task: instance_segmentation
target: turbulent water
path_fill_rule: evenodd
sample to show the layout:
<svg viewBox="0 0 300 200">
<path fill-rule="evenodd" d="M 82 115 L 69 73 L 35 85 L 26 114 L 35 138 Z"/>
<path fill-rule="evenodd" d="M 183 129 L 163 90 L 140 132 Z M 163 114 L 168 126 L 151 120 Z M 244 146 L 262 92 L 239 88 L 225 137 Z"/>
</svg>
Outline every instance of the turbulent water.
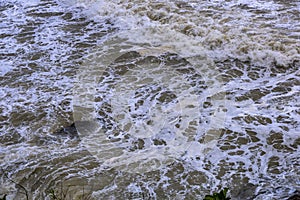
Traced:
<svg viewBox="0 0 300 200">
<path fill-rule="evenodd" d="M 53 199 L 57 198 L 74 199 L 201 199 L 207 194 L 228 187 L 232 199 L 255 199 L 259 200 L 286 199 L 300 189 L 300 3 L 296 1 L 267 0 L 157 1 L 121 0 L 117 1 L 83 0 L 29 0 L 5 0 L 0 2 L 0 83 L 1 87 L 0 116 L 0 197 L 7 195 L 7 199 Z"/>
</svg>

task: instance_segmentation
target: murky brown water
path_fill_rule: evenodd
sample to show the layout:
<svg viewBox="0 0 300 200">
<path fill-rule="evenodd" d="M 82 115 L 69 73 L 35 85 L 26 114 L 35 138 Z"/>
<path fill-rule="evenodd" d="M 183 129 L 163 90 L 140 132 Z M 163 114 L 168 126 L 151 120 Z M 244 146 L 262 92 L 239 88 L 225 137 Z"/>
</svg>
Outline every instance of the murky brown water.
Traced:
<svg viewBox="0 0 300 200">
<path fill-rule="evenodd" d="M 26 193 L 30 199 L 50 199 L 52 189 L 59 195 L 66 194 L 66 199 L 199 199 L 211 192 L 228 186 L 232 199 L 285 199 L 300 188 L 299 120 L 300 50 L 299 2 L 295 1 L 173 1 L 146 2 L 140 1 L 20 1 L 6 0 L 0 3 L 0 95 L 0 157 L 1 176 L 0 197 L 7 193 L 7 199 L 26 199 Z"/>
</svg>

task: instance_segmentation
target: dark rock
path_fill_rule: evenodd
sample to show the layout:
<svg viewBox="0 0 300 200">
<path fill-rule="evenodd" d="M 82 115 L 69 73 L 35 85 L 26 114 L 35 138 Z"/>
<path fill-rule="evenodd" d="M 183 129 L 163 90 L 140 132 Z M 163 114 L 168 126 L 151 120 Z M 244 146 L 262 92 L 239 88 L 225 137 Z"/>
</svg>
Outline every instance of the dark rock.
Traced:
<svg viewBox="0 0 300 200">
<path fill-rule="evenodd" d="M 54 134 L 57 135 L 64 137 L 68 137 L 72 139 L 80 137 L 78 136 L 78 132 L 76 128 L 75 123 L 72 123 L 72 124 L 66 127 L 64 127 L 61 129 L 55 132 Z"/>
</svg>

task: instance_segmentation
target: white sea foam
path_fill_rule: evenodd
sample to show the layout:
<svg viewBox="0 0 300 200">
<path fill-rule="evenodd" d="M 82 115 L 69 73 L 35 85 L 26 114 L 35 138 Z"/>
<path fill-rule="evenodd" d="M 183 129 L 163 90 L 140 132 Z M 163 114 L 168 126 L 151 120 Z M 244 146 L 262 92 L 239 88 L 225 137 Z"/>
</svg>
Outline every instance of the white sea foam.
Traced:
<svg viewBox="0 0 300 200">
<path fill-rule="evenodd" d="M 286 18 L 282 12 L 287 6 L 283 3 L 277 3 L 270 1 L 234 1 L 230 2 L 218 1 L 207 2 L 203 4 L 195 2 L 170 2 L 166 1 L 154 2 L 126 1 L 72 1 L 73 5 L 84 6 L 88 16 L 94 19 L 109 19 L 112 24 L 120 30 L 117 34 L 126 35 L 126 40 L 132 42 L 128 46 L 135 44 L 140 44 L 131 48 L 121 49 L 121 54 L 127 51 L 138 51 L 142 56 L 153 55 L 159 55 L 165 52 L 175 52 L 184 57 L 196 67 L 198 62 L 193 62 L 193 56 L 205 57 L 206 61 L 205 66 L 211 66 L 215 62 L 238 60 L 245 63 L 249 62 L 250 66 L 237 67 L 243 75 L 230 82 L 223 89 L 221 84 L 211 89 L 212 95 L 222 91 L 232 91 L 237 96 L 243 96 L 248 92 L 263 88 L 269 88 L 280 83 L 277 77 L 271 76 L 271 72 L 275 67 L 285 67 L 288 71 L 290 66 L 298 62 L 300 58 L 299 49 L 299 37 L 295 37 L 298 33 L 297 19 L 296 15 L 290 15 Z M 233 167 L 234 171 L 228 172 L 224 179 L 234 176 L 235 170 L 243 169 L 246 177 L 250 179 L 252 183 L 257 183 L 259 174 L 269 174 L 270 167 L 269 162 L 275 155 L 282 159 L 282 153 L 278 153 L 273 147 L 263 147 L 260 153 L 252 152 L 251 148 L 260 148 L 266 143 L 270 145 L 270 130 L 282 132 L 282 123 L 276 123 L 276 116 L 280 115 L 280 111 L 269 102 L 272 97 L 276 99 L 293 95 L 294 89 L 284 95 L 271 93 L 264 96 L 258 102 L 250 97 L 240 101 L 236 101 L 234 96 L 228 97 L 232 99 L 217 104 L 217 100 L 213 99 L 218 108 L 223 107 L 225 111 L 215 112 L 216 119 L 210 116 L 212 129 L 207 127 L 199 130 L 207 133 L 203 140 L 206 146 L 193 141 L 182 141 L 181 145 L 185 146 L 184 153 L 182 148 L 173 149 L 166 145 L 173 156 L 180 152 L 175 158 L 185 160 L 195 168 L 200 169 L 202 160 L 194 161 L 196 157 L 204 157 L 212 163 L 218 163 L 215 167 L 210 165 L 212 173 L 216 174 L 233 163 L 243 163 L 243 166 Z M 171 162 L 161 163 L 152 168 L 148 166 L 140 168 L 138 164 L 133 164 L 140 160 L 157 158 L 163 161 L 167 157 L 160 157 L 155 147 L 148 151 L 138 150 L 137 153 L 128 153 L 120 154 L 106 163 L 106 167 L 113 166 L 124 170 L 149 171 L 169 164 Z M 226 133 L 221 140 L 222 145 L 227 146 L 229 152 L 224 153 L 214 146 L 219 146 L 224 119 L 227 119 L 225 127 L 230 128 L 234 133 L 236 138 L 228 141 L 235 143 L 237 138 L 241 137 L 248 138 L 246 130 L 250 129 L 255 132 L 260 141 L 252 144 L 228 144 Z M 131 96 L 117 90 L 116 92 L 120 98 L 113 102 L 115 111 L 114 115 L 125 113 L 125 119 L 118 122 L 126 124 L 128 119 L 125 105 L 135 103 L 126 101 Z M 283 144 L 290 145 L 297 138 L 296 133 L 298 125 L 294 128 L 288 125 L 290 131 L 284 134 Z M 132 84 L 124 78 L 125 84 L 116 88 L 136 90 Z M 251 66 L 255 66 L 258 72 L 257 79 L 248 79 L 251 72 Z M 284 74 L 283 78 L 284 82 L 290 78 L 299 79 L 291 75 Z M 261 159 L 255 157 L 268 151 L 272 152 Z M 246 122 L 234 121 L 235 118 L 245 119 Z M 299 13 L 298 9 L 290 8 L 292 12 Z M 241 156 L 234 152 L 242 152 Z M 282 105 L 288 103 L 283 100 Z M 285 109 L 286 114 L 291 112 Z M 204 68 L 198 64 L 199 69 Z M 236 68 L 232 63 L 232 69 Z"/>
<path fill-rule="evenodd" d="M 299 38 L 290 38 L 291 32 L 297 33 L 298 26 L 296 14 L 298 12 L 295 8 L 295 16 L 288 16 L 288 20 L 279 12 L 285 5 L 268 1 L 234 1 L 230 2 L 216 1 L 206 2 L 205 4 L 192 2 L 177 2 L 162 1 L 158 2 L 154 1 L 149 2 L 133 1 L 102 1 L 86 0 L 84 1 L 68 1 L 72 4 L 84 6 L 88 15 L 93 18 L 106 18 L 112 20 L 115 26 L 124 30 L 138 29 L 161 26 L 184 33 L 188 35 L 195 36 L 201 47 L 214 59 L 223 60 L 230 58 L 237 58 L 241 60 L 248 60 L 259 66 L 269 65 L 273 63 L 278 65 L 287 66 L 291 63 L 300 58 L 299 53 Z M 280 23 L 290 27 L 288 29 L 277 29 Z M 143 36 L 133 37 L 134 40 L 141 40 L 146 39 Z"/>
</svg>

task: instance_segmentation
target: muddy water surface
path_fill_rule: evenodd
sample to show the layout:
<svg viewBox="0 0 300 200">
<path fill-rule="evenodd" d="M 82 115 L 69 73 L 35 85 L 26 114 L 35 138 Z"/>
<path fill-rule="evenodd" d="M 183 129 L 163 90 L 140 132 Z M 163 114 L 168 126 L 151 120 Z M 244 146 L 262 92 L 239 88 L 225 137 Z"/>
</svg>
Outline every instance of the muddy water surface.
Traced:
<svg viewBox="0 0 300 200">
<path fill-rule="evenodd" d="M 300 188 L 300 159 L 299 155 L 300 136 L 299 111 L 300 59 L 300 4 L 296 1 L 158 1 L 145 2 L 141 1 L 38 1 L 6 0 L 0 3 L 0 94 L 0 154 L 1 180 L 0 193 L 10 199 L 46 199 L 51 199 L 51 191 L 58 195 L 67 194 L 66 199 L 80 199 L 88 197 L 92 199 L 201 199 L 207 194 L 225 187 L 230 187 L 230 196 L 234 199 L 286 199 Z"/>
</svg>

